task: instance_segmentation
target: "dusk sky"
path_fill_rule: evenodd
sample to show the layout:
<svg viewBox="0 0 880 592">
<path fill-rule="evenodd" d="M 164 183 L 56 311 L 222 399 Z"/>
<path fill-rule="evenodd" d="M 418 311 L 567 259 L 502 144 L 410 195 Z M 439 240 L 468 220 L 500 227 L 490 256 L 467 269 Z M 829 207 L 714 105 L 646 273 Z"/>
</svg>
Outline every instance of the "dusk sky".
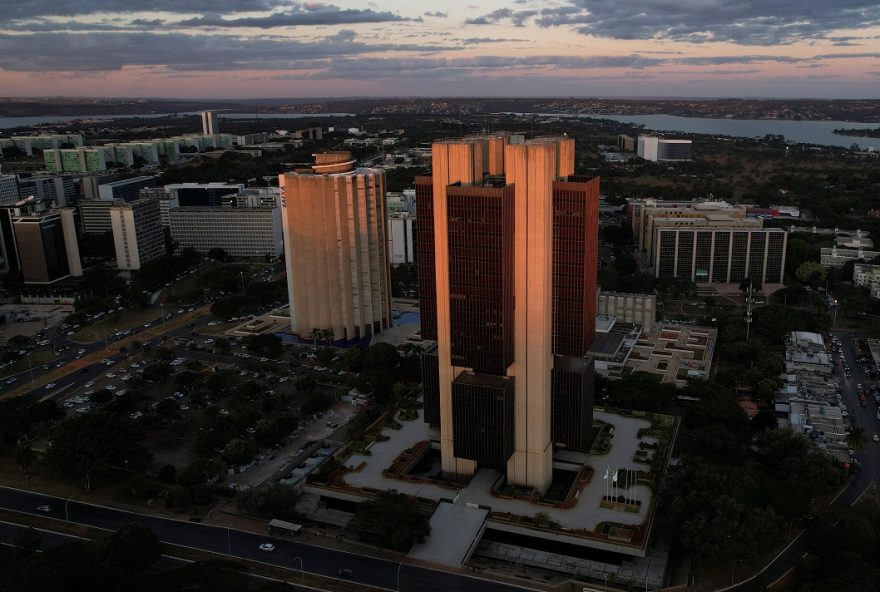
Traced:
<svg viewBox="0 0 880 592">
<path fill-rule="evenodd" d="M 880 96 L 880 6 L 877 0 L 517 0 L 422 2 L 412 0 L 308 2 L 277 0 L 0 0 L 0 96 L 132 96 L 204 98 L 363 96 L 695 96 L 874 98 Z"/>
</svg>

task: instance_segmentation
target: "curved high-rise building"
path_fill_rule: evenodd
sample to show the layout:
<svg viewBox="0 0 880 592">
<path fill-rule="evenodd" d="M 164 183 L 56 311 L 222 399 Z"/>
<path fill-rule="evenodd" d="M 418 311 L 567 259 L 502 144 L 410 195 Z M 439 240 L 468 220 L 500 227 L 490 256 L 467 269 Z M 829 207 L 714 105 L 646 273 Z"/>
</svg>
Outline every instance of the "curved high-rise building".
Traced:
<svg viewBox="0 0 880 592">
<path fill-rule="evenodd" d="M 357 339 L 378 333 L 391 326 L 390 282 L 387 247 L 385 178 L 382 170 L 354 167 L 355 161 L 347 151 L 315 154 L 316 161 L 312 168 L 279 175 L 281 209 L 290 303 L 291 327 L 293 333 L 306 338 L 315 330 L 332 330 L 334 339 Z"/>
</svg>

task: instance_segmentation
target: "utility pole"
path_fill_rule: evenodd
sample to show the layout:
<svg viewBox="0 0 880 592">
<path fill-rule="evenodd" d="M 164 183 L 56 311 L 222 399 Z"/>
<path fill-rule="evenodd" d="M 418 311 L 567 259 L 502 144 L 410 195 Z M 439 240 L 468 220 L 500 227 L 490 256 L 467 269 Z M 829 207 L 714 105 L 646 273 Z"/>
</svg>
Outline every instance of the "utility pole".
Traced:
<svg viewBox="0 0 880 592">
<path fill-rule="evenodd" d="M 751 277 L 749 279 L 749 287 L 747 291 L 746 302 L 746 341 L 748 341 L 750 332 L 750 326 L 752 322 L 753 309 L 754 297 L 753 289 L 753 285 Z"/>
</svg>

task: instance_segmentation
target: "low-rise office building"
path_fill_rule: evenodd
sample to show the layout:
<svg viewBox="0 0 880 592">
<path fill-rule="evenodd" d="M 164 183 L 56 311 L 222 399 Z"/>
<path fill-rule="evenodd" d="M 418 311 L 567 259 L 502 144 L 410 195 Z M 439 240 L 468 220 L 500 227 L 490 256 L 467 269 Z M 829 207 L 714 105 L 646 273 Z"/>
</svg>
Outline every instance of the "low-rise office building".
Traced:
<svg viewBox="0 0 880 592">
<path fill-rule="evenodd" d="M 616 318 L 621 322 L 634 325 L 640 325 L 645 333 L 653 333 L 656 316 L 656 295 L 650 294 L 643 294 L 612 292 L 601 291 L 598 296 L 598 305 L 597 314 Z"/>
<path fill-rule="evenodd" d="M 853 267 L 853 282 L 856 286 L 869 288 L 872 298 L 880 299 L 880 265 L 862 264 L 855 264 Z"/>
<path fill-rule="evenodd" d="M 766 288 L 782 284 L 784 275 L 787 234 L 784 230 L 776 228 L 723 228 L 705 226 L 692 228 L 656 228 L 655 233 L 656 246 L 653 264 L 656 278 L 672 277 L 685 279 L 698 284 L 738 284 L 749 276 Z"/>
<path fill-rule="evenodd" d="M 139 199 L 129 202 L 119 200 L 110 208 L 109 212 L 115 247 L 118 270 L 139 270 L 143 264 L 165 255 L 164 233 L 162 229 L 159 205 L 157 200 Z"/>
<path fill-rule="evenodd" d="M 827 268 L 836 268 L 843 267 L 848 261 L 870 261 L 879 256 L 880 252 L 863 249 L 855 249 L 832 247 L 823 247 L 820 252 L 820 261 L 821 265 Z"/>
<path fill-rule="evenodd" d="M 151 188 L 155 186 L 155 177 L 151 176 L 141 176 L 112 182 L 98 186 L 99 199 L 112 200 L 121 199 L 125 201 L 134 201 L 140 197 L 140 190 L 143 188 Z"/>
<path fill-rule="evenodd" d="M 640 157 L 650 161 L 686 161 L 692 159 L 692 140 L 662 138 L 654 136 L 638 136 L 637 145 L 637 153 Z"/>
<path fill-rule="evenodd" d="M 271 207 L 235 208 L 213 207 L 177 207 L 170 210 L 170 229 L 172 238 L 180 248 L 190 247 L 201 253 L 206 253 L 213 248 L 220 248 L 233 257 L 277 257 L 281 255 L 283 246 L 282 241 L 281 218 L 278 208 Z"/>
<path fill-rule="evenodd" d="M 20 200 L 19 186 L 17 177 L 14 175 L 6 175 L 0 174 L 0 205 L 13 205 Z"/>
</svg>

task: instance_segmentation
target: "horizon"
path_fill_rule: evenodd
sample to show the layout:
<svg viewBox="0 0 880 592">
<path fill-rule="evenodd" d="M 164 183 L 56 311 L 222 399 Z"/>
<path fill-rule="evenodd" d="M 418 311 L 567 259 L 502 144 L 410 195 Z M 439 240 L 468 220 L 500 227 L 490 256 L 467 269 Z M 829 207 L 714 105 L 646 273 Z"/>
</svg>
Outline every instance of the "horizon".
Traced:
<svg viewBox="0 0 880 592">
<path fill-rule="evenodd" d="M 277 98 L 486 98 L 515 96 L 525 98 L 599 97 L 658 98 L 862 99 L 880 95 L 880 7 L 868 0 L 848 0 L 842 8 L 827 2 L 778 0 L 755 5 L 730 5 L 722 0 L 692 1 L 675 10 L 662 0 L 487 0 L 477 3 L 448 2 L 440 12 L 401 0 L 378 3 L 353 0 L 326 2 L 279 0 L 145 0 L 132 9 L 107 0 L 85 0 L 75 3 L 35 0 L 9 7 L 0 31 L 0 88 L 10 97 L 142 98 L 149 95 L 185 100 L 252 100 Z"/>
</svg>

